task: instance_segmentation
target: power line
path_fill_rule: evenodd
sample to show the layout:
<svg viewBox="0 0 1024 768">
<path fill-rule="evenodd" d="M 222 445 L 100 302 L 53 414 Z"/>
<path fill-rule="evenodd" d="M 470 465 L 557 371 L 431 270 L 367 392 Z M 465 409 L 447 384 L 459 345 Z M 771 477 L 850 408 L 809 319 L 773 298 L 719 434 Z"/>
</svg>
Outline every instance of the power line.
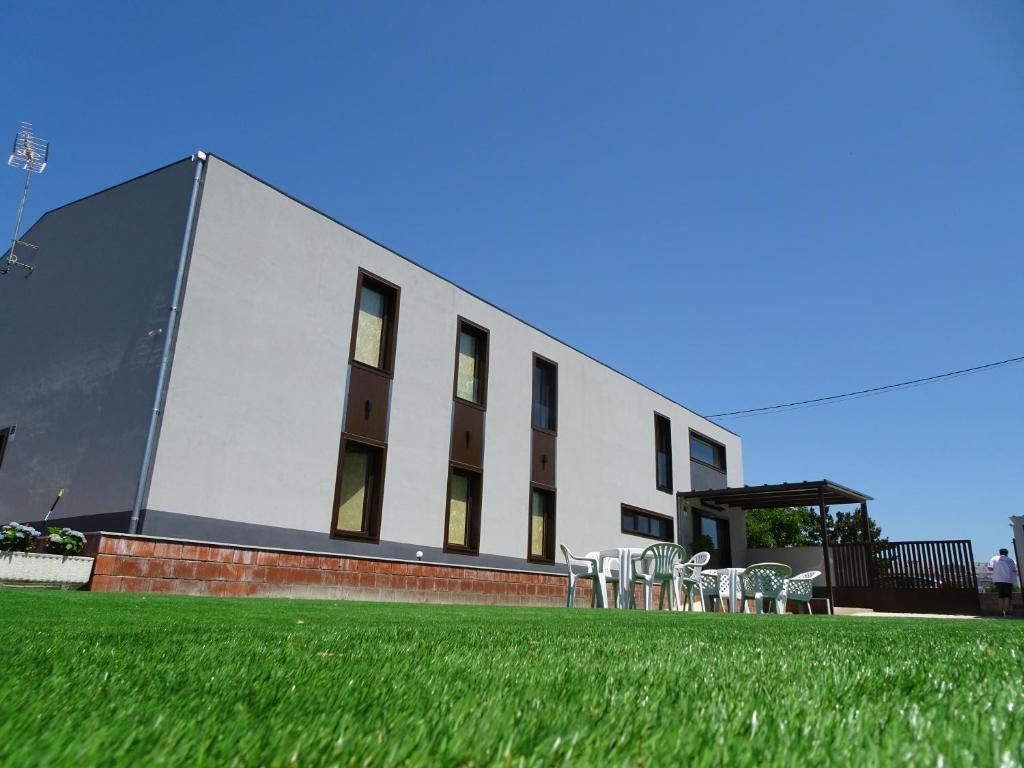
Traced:
<svg viewBox="0 0 1024 768">
<path fill-rule="evenodd" d="M 762 407 L 713 414 L 708 418 L 741 417 L 813 406 L 862 397 L 952 378 L 1017 363 L 1024 362 L 1024 355 L 995 362 L 912 380 L 840 394 Z"/>
</svg>

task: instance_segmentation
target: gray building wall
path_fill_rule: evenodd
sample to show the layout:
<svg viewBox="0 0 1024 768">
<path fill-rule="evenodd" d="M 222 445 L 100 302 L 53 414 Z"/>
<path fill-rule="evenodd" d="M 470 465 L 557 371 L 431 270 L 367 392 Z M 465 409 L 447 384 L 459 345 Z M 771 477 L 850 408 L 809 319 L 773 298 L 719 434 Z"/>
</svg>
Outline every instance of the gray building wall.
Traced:
<svg viewBox="0 0 1024 768">
<path fill-rule="evenodd" d="M 116 530 L 125 524 L 133 501 L 164 337 L 147 334 L 164 326 L 184 229 L 192 177 L 192 163 L 183 161 L 45 214 L 23 237 L 40 247 L 30 260 L 37 267 L 28 279 L 17 270 L 0 279 L 0 351 L 0 427 L 18 426 L 0 467 L 0 520 L 41 520 L 61 487 L 67 491 L 55 514 L 60 518 L 77 518 L 83 527 Z"/>
<path fill-rule="evenodd" d="M 559 363 L 556 540 L 582 552 L 622 544 L 645 546 L 649 540 L 620 533 L 621 502 L 676 517 L 676 495 L 655 490 L 654 410 L 672 421 L 675 491 L 688 490 L 690 427 L 726 445 L 729 486 L 743 484 L 740 438 L 212 156 L 206 177 L 164 418 L 143 532 L 267 545 L 301 540 L 304 548 L 409 557 L 422 548 L 429 559 L 483 564 L 526 565 L 532 359 L 534 351 Z M 358 268 L 363 268 L 402 287 L 379 546 L 329 538 Z M 446 501 L 456 318 L 460 315 L 490 330 L 488 394 L 479 558 L 441 554 Z"/>
<path fill-rule="evenodd" d="M 690 461 L 690 490 L 700 490 L 715 489 L 729 487 L 727 473 L 697 461 Z"/>
</svg>

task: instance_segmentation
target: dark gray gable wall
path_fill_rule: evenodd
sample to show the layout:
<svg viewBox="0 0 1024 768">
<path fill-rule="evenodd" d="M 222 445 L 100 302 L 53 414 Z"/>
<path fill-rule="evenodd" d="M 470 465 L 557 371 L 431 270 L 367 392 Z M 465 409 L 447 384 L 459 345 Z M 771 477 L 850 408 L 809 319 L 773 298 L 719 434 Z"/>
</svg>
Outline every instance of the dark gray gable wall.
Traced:
<svg viewBox="0 0 1024 768">
<path fill-rule="evenodd" d="M 23 238 L 39 245 L 33 274 L 27 279 L 15 271 L 0 280 L 0 428 L 17 425 L 0 467 L 0 520 L 41 521 L 60 487 L 67 489 L 54 518 L 77 518 L 79 528 L 123 530 L 134 498 L 164 338 L 149 332 L 164 328 L 185 226 L 194 166 L 185 160 L 45 214 Z"/>
</svg>

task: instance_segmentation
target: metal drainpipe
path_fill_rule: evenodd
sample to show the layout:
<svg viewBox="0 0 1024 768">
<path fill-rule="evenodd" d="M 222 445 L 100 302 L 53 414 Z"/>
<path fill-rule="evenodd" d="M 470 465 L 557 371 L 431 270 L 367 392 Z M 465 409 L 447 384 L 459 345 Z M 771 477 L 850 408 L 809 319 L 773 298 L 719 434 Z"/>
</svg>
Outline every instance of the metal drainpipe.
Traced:
<svg viewBox="0 0 1024 768">
<path fill-rule="evenodd" d="M 197 152 L 193 157 L 196 165 L 186 222 L 165 334 L 164 344 L 145 447 L 134 501 L 130 520 L 129 533 L 136 534 L 138 530 L 143 499 L 151 477 L 153 457 L 172 350 L 178 319 L 186 266 L 194 223 L 194 219 L 206 156 L 204 152 Z"/>
</svg>

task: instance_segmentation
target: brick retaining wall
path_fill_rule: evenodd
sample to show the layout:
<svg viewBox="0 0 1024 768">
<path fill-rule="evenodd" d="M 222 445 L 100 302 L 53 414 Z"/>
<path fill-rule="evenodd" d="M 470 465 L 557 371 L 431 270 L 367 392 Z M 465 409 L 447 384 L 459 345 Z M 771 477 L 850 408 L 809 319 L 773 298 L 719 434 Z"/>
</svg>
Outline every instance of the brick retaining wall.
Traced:
<svg viewBox="0 0 1024 768">
<path fill-rule="evenodd" d="M 380 601 L 565 606 L 566 576 L 559 575 L 360 558 L 336 555 L 277 551 L 257 548 L 96 533 L 89 546 L 96 558 L 92 578 L 85 589 L 110 592 L 142 592 L 244 597 L 248 596 Z M 588 606 L 591 598 L 590 583 L 579 582 L 576 605 Z"/>
</svg>

